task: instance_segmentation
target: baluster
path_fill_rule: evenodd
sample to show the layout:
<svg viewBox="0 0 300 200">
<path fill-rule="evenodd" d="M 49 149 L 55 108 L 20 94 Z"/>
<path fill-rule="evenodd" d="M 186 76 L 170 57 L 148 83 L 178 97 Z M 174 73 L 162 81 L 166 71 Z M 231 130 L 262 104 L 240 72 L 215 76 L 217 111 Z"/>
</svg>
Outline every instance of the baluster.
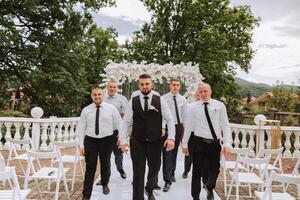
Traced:
<svg viewBox="0 0 300 200">
<path fill-rule="evenodd" d="M 51 126 L 50 131 L 50 138 L 49 149 L 53 149 L 53 142 L 55 139 L 55 131 L 57 123 L 53 122 L 55 123 L 51 123 L 50 128 Z"/>
<path fill-rule="evenodd" d="M 62 129 L 63 123 L 58 123 L 58 127 L 57 140 L 61 142 L 62 140 L 62 135 L 63 137 L 62 133 Z"/>
<path fill-rule="evenodd" d="M 21 138 L 20 133 L 20 128 L 22 124 L 21 122 L 14 122 L 15 132 L 14 139 L 18 139 L 19 140 Z M 20 144 L 16 144 L 15 146 L 17 150 L 20 150 L 21 149 L 21 145 Z"/>
<path fill-rule="evenodd" d="M 65 127 L 64 132 L 64 142 L 68 142 L 69 140 L 69 130 L 70 122 L 65 122 L 64 127 Z"/>
<path fill-rule="evenodd" d="M 234 142 L 234 146 L 235 148 L 239 148 L 239 142 L 240 144 L 239 137 L 239 129 L 234 129 L 235 137 Z"/>
<path fill-rule="evenodd" d="M 4 145 L 4 149 L 9 149 L 9 145 L 10 145 L 8 141 L 7 143 L 7 139 L 10 138 L 11 138 L 11 127 L 13 123 L 11 122 L 4 122 L 4 124 L 6 128 L 6 132 L 5 137 L 6 141 Z"/>
<path fill-rule="evenodd" d="M 242 148 L 246 148 L 247 147 L 247 143 L 246 139 L 247 131 L 246 129 L 243 129 L 241 130 L 242 134 L 242 139 L 241 144 Z"/>
<path fill-rule="evenodd" d="M 70 141 L 74 141 L 75 137 L 74 139 L 75 134 L 74 129 L 76 122 L 71 122 L 70 131 Z"/>
<path fill-rule="evenodd" d="M 291 131 L 285 131 L 286 139 L 285 143 L 285 147 L 286 149 L 284 153 L 284 157 L 291 157 L 291 150 L 290 152 L 291 144 L 290 138 L 291 134 Z"/>
<path fill-rule="evenodd" d="M 268 139 L 267 137 L 267 141 L 266 145 L 267 149 L 271 149 L 271 141 L 272 137 L 271 134 L 271 130 L 266 130 L 267 135 Z"/>
<path fill-rule="evenodd" d="M 249 130 L 249 134 L 250 138 L 249 142 L 249 146 L 251 149 L 249 155 L 249 156 L 254 157 L 255 155 L 254 149 L 253 151 L 255 145 L 254 138 L 254 131 L 253 130 Z"/>
<path fill-rule="evenodd" d="M 78 139 L 79 138 L 78 133 L 79 135 L 78 130 L 78 126 L 79 122 L 78 120 L 75 124 L 75 128 L 74 126 L 75 130 L 75 139 Z"/>
<path fill-rule="evenodd" d="M 29 130 L 31 123 L 25 122 L 24 121 L 23 125 L 25 129 L 25 130 L 24 134 L 23 139 L 29 139 L 30 138 L 29 134 Z M 23 145 L 22 149 L 25 150 L 25 149 L 29 149 L 30 148 L 28 144 L 24 144 L 26 145 Z"/>
<path fill-rule="evenodd" d="M 3 138 L 2 133 L 2 128 L 3 122 L 0 121 L 0 150 L 4 149 L 3 148 L 3 145 L 1 141 L 2 141 L 2 136 Z"/>
<path fill-rule="evenodd" d="M 48 138 L 47 131 L 49 124 L 50 123 L 43 123 L 42 126 L 42 130 L 41 141 L 42 143 L 40 149 L 43 150 L 48 150 L 48 147 L 46 143 Z"/>
<path fill-rule="evenodd" d="M 294 131 L 295 137 L 295 144 L 294 142 L 295 151 L 293 153 L 293 157 L 299 157 L 300 155 L 300 150 L 299 152 L 300 144 L 299 140 L 300 132 L 298 131 Z"/>
</svg>

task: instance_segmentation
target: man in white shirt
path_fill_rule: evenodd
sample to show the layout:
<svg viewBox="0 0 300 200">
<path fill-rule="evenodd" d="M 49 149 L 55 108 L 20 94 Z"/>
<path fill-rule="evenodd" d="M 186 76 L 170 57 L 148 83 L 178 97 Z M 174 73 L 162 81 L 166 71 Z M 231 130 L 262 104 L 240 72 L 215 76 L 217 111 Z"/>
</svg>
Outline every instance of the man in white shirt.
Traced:
<svg viewBox="0 0 300 200">
<path fill-rule="evenodd" d="M 117 85 L 116 81 L 112 80 L 110 80 L 107 85 L 107 90 L 108 94 L 104 95 L 103 100 L 105 102 L 114 105 L 117 109 L 121 116 L 122 118 L 123 116 L 128 102 L 126 97 L 117 93 L 118 86 Z M 115 158 L 115 164 L 118 171 L 123 179 L 126 179 L 126 174 L 123 168 L 123 152 L 118 147 L 118 139 L 119 137 L 118 130 L 114 130 L 114 138 L 113 151 Z M 101 180 L 100 180 L 95 184 L 97 185 L 101 185 Z"/>
<path fill-rule="evenodd" d="M 175 131 L 176 129 L 175 138 L 175 148 L 171 151 L 167 151 L 163 147 L 163 177 L 165 184 L 163 190 L 164 192 L 168 192 L 172 183 L 172 182 L 176 182 L 175 176 L 176 164 L 177 160 L 178 148 L 181 138 L 182 138 L 183 130 L 186 118 L 187 110 L 187 101 L 185 97 L 179 94 L 180 86 L 180 80 L 177 78 L 172 78 L 170 82 L 169 89 L 170 87 L 170 92 L 162 96 L 168 104 L 175 122 Z M 168 131 L 166 131 L 166 135 L 163 138 L 163 142 L 168 136 Z"/>
<path fill-rule="evenodd" d="M 193 168 L 192 181 L 192 196 L 194 200 L 199 200 L 199 198 L 201 187 L 201 178 L 203 178 L 204 174 L 207 175 L 204 185 L 207 192 L 207 200 L 213 200 L 214 198 L 213 193 L 219 173 L 220 163 L 220 155 L 222 148 L 220 143 L 221 131 L 223 134 L 223 152 L 226 156 L 229 152 L 231 147 L 231 133 L 225 105 L 219 101 L 211 98 L 212 91 L 210 85 L 205 83 L 200 84 L 198 89 L 201 100 L 196 102 L 190 110 L 190 114 L 188 117 L 187 123 L 182 142 L 183 152 L 185 155 L 189 155 L 188 145 L 187 145 L 191 132 L 194 131 L 194 135 L 192 149 Z"/>
<path fill-rule="evenodd" d="M 157 95 L 152 91 L 153 85 L 150 75 L 144 74 L 139 77 L 138 83 L 140 91 L 137 96 L 133 96 L 130 100 L 127 106 L 123 120 L 123 125 L 121 135 L 120 148 L 124 151 L 126 151 L 128 147 L 128 143 L 127 138 L 128 128 L 132 127 L 132 132 L 130 138 L 130 150 L 133 168 L 133 200 L 144 200 L 144 181 L 146 160 L 148 165 L 148 172 L 147 181 L 145 189 L 145 193 L 147 194 L 149 200 L 155 200 L 153 194 L 153 190 L 157 182 L 159 169 L 161 164 L 162 127 L 162 120 L 165 120 L 168 126 L 169 134 L 168 138 L 165 142 L 166 150 L 169 151 L 174 148 L 174 140 L 175 130 L 174 121 L 172 115 L 166 102 L 164 99 Z"/>
<path fill-rule="evenodd" d="M 80 118 L 78 129 L 79 137 L 80 153 L 85 156 L 86 168 L 84 181 L 83 194 L 83 200 L 89 200 L 92 192 L 94 178 L 97 165 L 98 156 L 100 160 L 101 176 L 101 182 L 103 189 L 103 194 L 108 194 L 110 190 L 109 189 L 108 185 L 111 172 L 110 169 L 110 159 L 112 151 L 114 139 L 113 132 L 115 130 L 120 130 L 121 124 L 121 117 L 117 109 L 113 105 L 106 103 L 102 101 L 103 93 L 102 89 L 98 87 L 94 87 L 91 92 L 91 96 L 93 103 L 87 106 L 83 109 L 81 113 Z"/>
</svg>

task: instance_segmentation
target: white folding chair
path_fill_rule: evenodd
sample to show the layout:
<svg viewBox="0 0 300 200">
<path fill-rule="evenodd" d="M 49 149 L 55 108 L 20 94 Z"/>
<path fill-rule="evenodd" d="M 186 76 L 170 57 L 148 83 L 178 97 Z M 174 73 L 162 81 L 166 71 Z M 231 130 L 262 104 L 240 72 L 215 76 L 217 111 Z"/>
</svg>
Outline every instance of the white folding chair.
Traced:
<svg viewBox="0 0 300 200">
<path fill-rule="evenodd" d="M 80 157 L 79 145 L 77 140 L 70 142 L 63 142 L 53 141 L 53 144 L 56 149 L 69 148 L 75 148 L 75 150 L 74 154 L 70 155 L 64 154 L 63 153 L 61 159 L 63 164 L 66 163 L 70 163 L 73 165 L 73 169 L 72 184 L 71 191 L 75 190 L 74 189 L 75 179 L 77 175 L 76 176 L 77 168 L 77 167 L 79 163 L 80 171 L 80 175 L 83 179 L 84 177 L 84 173 L 82 163 L 81 161 L 85 158 L 81 156 Z M 55 162 L 57 161 L 52 160 Z M 53 162 L 52 163 L 53 165 Z"/>
<path fill-rule="evenodd" d="M 8 167 L 10 166 L 10 162 L 15 160 L 18 161 L 20 167 L 23 173 L 23 177 L 25 175 L 25 171 L 23 165 L 22 166 L 22 161 L 28 161 L 28 159 L 27 155 L 25 151 L 17 148 L 17 146 L 23 146 L 27 147 L 24 149 L 28 149 L 35 150 L 31 139 L 30 138 L 26 139 L 19 139 L 7 138 L 7 140 L 9 143 L 9 152 L 6 166 Z M 39 167 L 41 166 L 39 161 L 37 158 L 37 163 Z"/>
<path fill-rule="evenodd" d="M 228 184 L 227 182 L 231 180 L 227 180 L 227 172 L 228 170 L 232 170 L 235 168 L 236 160 L 230 161 L 226 160 L 222 153 L 220 164 L 223 170 L 223 174 L 224 192 L 226 197 L 227 195 L 227 190 Z M 247 148 L 232 148 L 231 151 L 232 154 L 245 156 L 247 157 L 251 151 L 251 148 L 249 147 Z M 247 169 L 240 163 L 238 163 L 238 169 Z"/>
<path fill-rule="evenodd" d="M 239 187 L 244 186 L 248 186 L 249 190 L 249 196 L 247 197 L 252 197 L 251 188 L 251 184 L 261 185 L 261 189 L 264 186 L 268 171 L 267 169 L 267 165 L 269 161 L 269 158 L 255 158 L 243 157 L 239 155 L 238 154 L 235 166 L 234 171 L 229 173 L 232 175 L 231 183 L 227 197 L 227 200 L 229 200 L 233 186 L 235 186 L 236 190 L 236 199 L 239 200 L 240 195 L 239 194 Z M 260 166 L 265 166 L 265 170 L 258 170 L 259 174 L 257 175 L 253 172 L 254 168 L 250 168 L 251 163 L 252 164 Z M 242 163 L 245 167 L 246 165 L 246 170 L 239 170 L 238 165 L 240 163 Z"/>
<path fill-rule="evenodd" d="M 294 185 L 300 184 L 300 177 L 298 176 L 294 176 L 291 174 L 280 174 L 273 171 L 272 171 L 269 179 L 268 180 L 266 188 L 264 192 L 260 192 L 256 191 L 255 192 L 256 197 L 261 200 L 293 200 L 297 199 L 288 193 L 287 192 L 287 188 L 285 187 L 283 187 L 283 192 L 273 192 L 272 189 L 272 184 L 274 181 L 283 183 L 282 184 L 282 185 L 289 184 L 296 184 Z"/>
<path fill-rule="evenodd" d="M 16 167 L 4 167 L 6 168 L 2 171 L 0 171 L 0 181 L 3 181 L 8 180 L 11 190 L 0 190 L 0 200 L 6 200 L 10 199 L 17 200 L 25 200 L 27 196 L 30 192 L 31 191 L 30 189 L 22 190 L 20 188 L 16 173 L 15 168 Z"/>
<path fill-rule="evenodd" d="M 256 157 L 259 158 L 264 158 L 268 157 L 272 158 L 273 156 L 274 160 L 273 163 L 268 163 L 267 168 L 270 171 L 274 170 L 274 171 L 278 172 L 283 173 L 282 166 L 282 162 L 281 157 L 282 159 L 282 153 L 284 149 L 284 147 L 280 147 L 282 148 L 274 149 L 261 149 L 258 153 Z M 255 169 L 259 170 L 258 169 L 258 166 L 254 165 Z M 260 166 L 263 168 L 264 168 L 264 166 Z M 271 162 L 271 159 L 270 160 Z"/>
<path fill-rule="evenodd" d="M 69 200 L 70 200 L 68 188 L 66 178 L 66 174 L 69 169 L 67 168 L 63 168 L 63 165 L 61 161 L 61 157 L 60 150 L 55 150 L 51 152 L 39 152 L 27 151 L 28 159 L 28 163 L 25 178 L 24 184 L 24 188 L 27 189 L 29 181 L 33 180 L 34 179 L 36 183 L 39 193 L 41 200 L 42 198 L 42 192 L 41 192 L 38 180 L 41 179 L 50 179 L 55 180 L 56 184 L 55 196 L 55 200 L 58 200 L 59 194 L 59 185 L 62 179 L 63 181 L 65 190 L 67 194 Z M 36 171 L 33 164 L 33 158 L 40 159 L 53 159 L 57 160 L 57 162 L 58 166 L 56 167 L 51 166 L 51 167 L 42 166 L 41 170 Z M 33 171 L 33 174 L 30 174 L 31 170 Z"/>
</svg>

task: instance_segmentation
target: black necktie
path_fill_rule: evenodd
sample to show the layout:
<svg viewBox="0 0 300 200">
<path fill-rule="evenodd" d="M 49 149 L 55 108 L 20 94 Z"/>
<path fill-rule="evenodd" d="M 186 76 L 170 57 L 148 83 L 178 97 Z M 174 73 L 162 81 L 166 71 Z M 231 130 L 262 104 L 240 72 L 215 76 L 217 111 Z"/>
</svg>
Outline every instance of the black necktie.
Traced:
<svg viewBox="0 0 300 200">
<path fill-rule="evenodd" d="M 176 96 L 173 96 L 174 103 L 176 116 L 177 120 L 177 124 L 180 124 L 180 120 L 178 108 L 176 98 Z"/>
<path fill-rule="evenodd" d="M 98 135 L 99 135 L 99 120 L 100 106 L 98 105 L 95 107 L 97 108 L 96 112 L 95 127 L 95 134 Z"/>
<path fill-rule="evenodd" d="M 214 140 L 217 140 L 217 137 L 213 127 L 212 124 L 208 111 L 207 104 L 208 106 L 208 102 L 204 102 L 205 108 L 204 106 L 205 113 L 209 127 L 211 131 L 212 137 L 213 135 Z"/>
<path fill-rule="evenodd" d="M 148 101 L 149 97 L 148 96 L 144 96 L 144 101 L 145 99 L 144 104 L 144 111 L 147 112 L 148 110 Z"/>
</svg>

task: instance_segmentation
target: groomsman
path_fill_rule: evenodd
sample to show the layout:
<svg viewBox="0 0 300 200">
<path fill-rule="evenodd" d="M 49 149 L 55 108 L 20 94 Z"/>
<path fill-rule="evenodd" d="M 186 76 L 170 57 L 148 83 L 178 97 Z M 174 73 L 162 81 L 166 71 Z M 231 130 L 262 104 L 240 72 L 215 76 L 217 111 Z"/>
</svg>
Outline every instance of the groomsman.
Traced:
<svg viewBox="0 0 300 200">
<path fill-rule="evenodd" d="M 103 93 L 102 89 L 98 87 L 94 87 L 91 92 L 91 96 L 93 103 L 87 106 L 83 109 L 81 113 L 80 118 L 78 129 L 79 137 L 80 153 L 85 156 L 86 168 L 84 180 L 83 195 L 83 200 L 89 200 L 91 196 L 93 185 L 94 178 L 97 165 L 98 156 L 100 160 L 101 178 L 101 182 L 103 189 L 103 194 L 108 194 L 110 191 L 108 185 L 111 173 L 110 166 L 110 159 L 113 147 L 114 138 L 113 131 L 116 130 L 120 130 L 121 124 L 121 117 L 117 109 L 112 105 L 102 101 L 103 97 Z"/>
<path fill-rule="evenodd" d="M 145 189 L 145 192 L 149 200 L 155 200 L 153 193 L 154 188 L 157 182 L 158 174 L 160 168 L 161 162 L 162 129 L 162 121 L 165 120 L 168 126 L 169 133 L 168 138 L 165 142 L 166 150 L 169 151 L 174 148 L 174 123 L 172 115 L 166 101 L 152 91 L 153 85 L 152 80 L 150 75 L 144 74 L 139 77 L 138 82 L 140 91 L 137 95 L 132 97 L 129 102 L 125 112 L 121 134 L 120 148 L 124 151 L 127 151 L 128 147 L 128 143 L 127 138 L 128 128 L 132 127 L 132 132 L 130 138 L 130 151 L 133 168 L 133 200 L 144 200 L 144 181 L 146 160 L 148 165 L 148 172 L 147 181 Z"/>
<path fill-rule="evenodd" d="M 207 200 L 214 200 L 213 190 L 215 187 L 220 170 L 220 155 L 222 148 L 220 143 L 221 133 L 223 134 L 223 152 L 226 156 L 229 153 L 231 145 L 231 133 L 227 113 L 225 105 L 219 101 L 211 98 L 212 92 L 210 85 L 205 83 L 201 83 L 198 88 L 199 94 L 201 100 L 196 102 L 191 108 L 182 142 L 183 152 L 185 155 L 189 155 L 189 152 L 187 144 L 192 131 L 194 131 L 194 135 L 192 149 L 193 168 L 192 183 L 192 188 L 191 192 L 194 200 L 199 200 L 199 198 L 201 187 L 201 178 L 203 179 L 204 187 L 207 192 Z"/>
<path fill-rule="evenodd" d="M 187 102 L 186 98 L 179 94 L 181 86 L 180 80 L 177 78 L 172 78 L 169 85 L 170 92 L 162 96 L 166 101 L 169 107 L 175 122 L 175 148 L 171 151 L 166 151 L 165 146 L 163 149 L 163 177 L 165 184 L 163 190 L 164 192 L 168 192 L 172 183 L 172 182 L 176 182 L 175 175 L 176 165 L 177 161 L 178 147 L 179 146 L 183 131 L 183 124 L 185 123 L 187 111 Z M 168 129 L 163 139 L 166 140 L 168 136 Z"/>
<path fill-rule="evenodd" d="M 123 117 L 125 112 L 125 108 L 126 108 L 128 102 L 126 97 L 117 93 L 118 86 L 115 80 L 110 80 L 107 85 L 107 90 L 108 94 L 104 95 L 103 101 L 110 104 L 114 105 L 117 109 L 120 114 L 121 117 Z M 114 130 L 114 138 L 113 151 L 115 158 L 115 164 L 117 169 L 120 174 L 121 178 L 126 179 L 126 174 L 123 168 L 123 152 L 118 147 L 118 139 L 119 137 L 118 130 Z M 101 180 L 96 183 L 96 185 L 101 185 Z"/>
</svg>

